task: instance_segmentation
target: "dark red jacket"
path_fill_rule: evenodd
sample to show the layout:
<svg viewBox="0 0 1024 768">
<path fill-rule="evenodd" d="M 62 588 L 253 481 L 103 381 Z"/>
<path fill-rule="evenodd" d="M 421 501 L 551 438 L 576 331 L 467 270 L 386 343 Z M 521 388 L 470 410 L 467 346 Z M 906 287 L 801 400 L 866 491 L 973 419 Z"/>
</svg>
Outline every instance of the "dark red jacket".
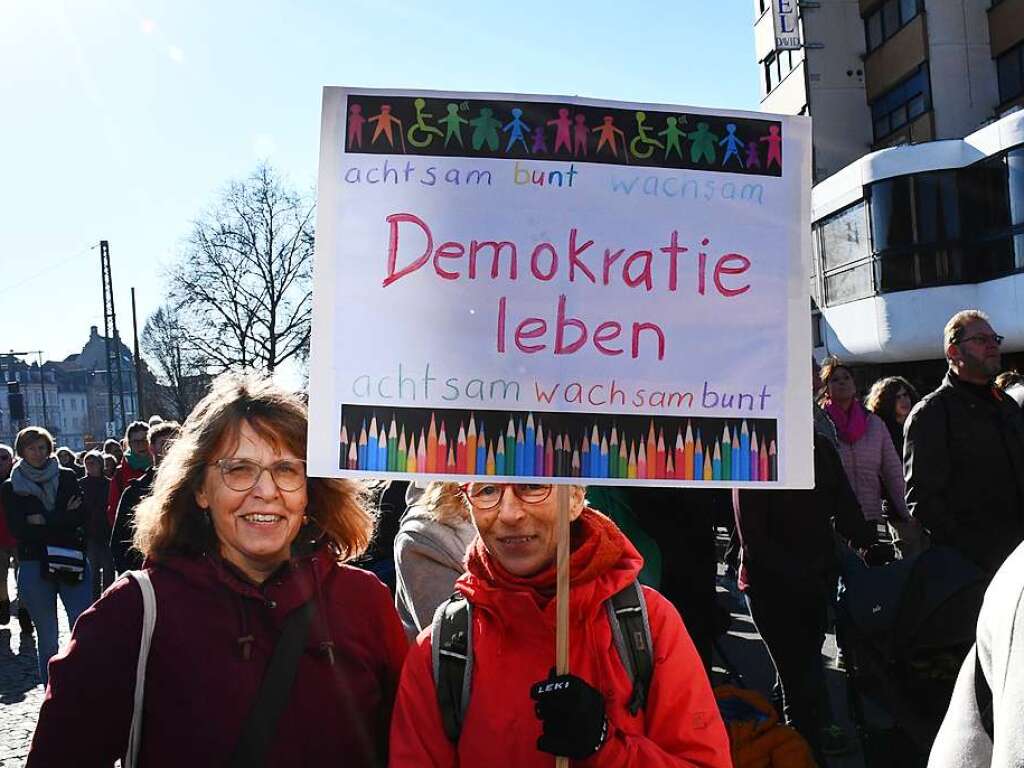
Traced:
<svg viewBox="0 0 1024 768">
<path fill-rule="evenodd" d="M 8 527 L 2 499 L 0 499 L 0 549 L 9 552 L 13 552 L 16 548 L 16 542 Z"/>
<path fill-rule="evenodd" d="M 551 768 L 555 759 L 535 747 L 542 730 L 529 694 L 532 684 L 547 677 L 555 661 L 555 633 L 554 568 L 528 580 L 511 576 L 488 558 L 477 540 L 468 558 L 468 574 L 461 577 L 455 587 L 474 605 L 472 639 L 474 658 L 468 707 L 458 745 L 449 741 L 443 729 L 432 671 L 430 631 L 423 630 L 403 672 L 391 730 L 391 768 L 471 768 L 480 767 Z M 675 608 L 655 590 L 643 587 L 652 636 L 655 666 L 646 707 L 634 717 L 627 711 L 632 685 L 616 651 L 604 601 L 635 580 L 643 559 L 610 520 L 592 510 L 585 510 L 573 526 L 570 603 L 570 669 L 604 694 L 609 727 L 608 740 L 594 756 L 573 765 L 590 768 L 730 768 L 732 764 L 728 738 L 701 661 Z"/>
<path fill-rule="evenodd" d="M 116 516 L 117 509 L 121 496 L 131 481 L 145 474 L 145 469 L 139 470 L 133 469 L 129 464 L 127 458 L 123 458 L 110 480 L 106 511 L 109 529 L 113 528 Z"/>
<path fill-rule="evenodd" d="M 245 718 L 256 695 L 284 618 L 311 597 L 318 605 L 289 699 L 265 765 L 270 766 L 384 766 L 389 715 L 408 643 L 387 589 L 372 574 L 335 563 L 323 548 L 314 556 L 292 561 L 259 588 L 242 579 L 235 570 L 216 557 L 174 558 L 149 567 L 157 599 L 157 621 L 147 670 L 140 764 L 147 768 L 227 765 Z M 50 679 L 28 760 L 27 766 L 109 766 L 124 754 L 129 730 L 142 618 L 141 594 L 136 582 L 123 577 L 77 620 L 69 647 L 50 662 Z M 333 665 L 327 647 L 333 642 Z"/>
</svg>

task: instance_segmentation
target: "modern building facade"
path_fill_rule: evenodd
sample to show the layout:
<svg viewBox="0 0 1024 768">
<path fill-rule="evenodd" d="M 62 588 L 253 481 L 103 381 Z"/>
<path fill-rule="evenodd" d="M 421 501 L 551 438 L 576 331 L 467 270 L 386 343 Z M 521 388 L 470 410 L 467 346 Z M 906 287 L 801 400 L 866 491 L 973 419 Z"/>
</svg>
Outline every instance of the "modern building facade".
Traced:
<svg viewBox="0 0 1024 768">
<path fill-rule="evenodd" d="M 959 309 L 976 306 L 990 313 L 997 331 L 1005 336 L 1006 367 L 1024 367 L 1024 314 L 1017 295 L 1024 301 L 1024 142 L 1024 88 L 1024 0 L 823 0 L 798 3 L 801 50 L 776 50 L 771 0 L 755 0 L 755 41 L 764 110 L 813 116 L 814 187 L 812 195 L 814 252 L 810 290 L 816 356 L 835 354 L 860 367 L 863 384 L 880 375 L 901 373 L 930 390 L 945 369 L 940 332 L 948 318 Z"/>
<path fill-rule="evenodd" d="M 826 0 L 799 3 L 802 50 L 776 52 L 771 0 L 755 0 L 755 45 L 761 83 L 761 107 L 766 111 L 814 116 L 814 181 L 821 181 L 868 152 L 902 144 L 963 137 L 988 122 L 1020 106 L 1024 98 L 1024 0 Z"/>
</svg>

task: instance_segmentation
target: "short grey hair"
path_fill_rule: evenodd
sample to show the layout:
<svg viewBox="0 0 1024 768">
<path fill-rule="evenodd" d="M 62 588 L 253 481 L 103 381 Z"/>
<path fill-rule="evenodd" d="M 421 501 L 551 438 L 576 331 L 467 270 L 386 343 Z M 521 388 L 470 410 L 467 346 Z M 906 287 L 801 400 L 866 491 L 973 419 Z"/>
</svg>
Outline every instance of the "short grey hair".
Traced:
<svg viewBox="0 0 1024 768">
<path fill-rule="evenodd" d="M 959 312 L 952 316 L 945 326 L 943 334 L 944 345 L 943 347 L 944 351 L 951 345 L 959 344 L 962 330 L 970 323 L 979 320 L 991 323 L 989 316 L 981 310 L 975 309 L 967 309 Z"/>
</svg>

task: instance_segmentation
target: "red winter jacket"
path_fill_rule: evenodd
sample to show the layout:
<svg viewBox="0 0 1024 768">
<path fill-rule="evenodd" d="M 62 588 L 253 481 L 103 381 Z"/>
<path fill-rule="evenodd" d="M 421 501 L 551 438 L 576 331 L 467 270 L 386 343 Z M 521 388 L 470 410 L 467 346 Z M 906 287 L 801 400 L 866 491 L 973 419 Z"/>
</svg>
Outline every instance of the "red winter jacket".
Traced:
<svg viewBox="0 0 1024 768">
<path fill-rule="evenodd" d="M 147 469 L 135 470 L 129 464 L 127 458 L 123 458 L 110 480 L 107 502 L 107 515 L 109 527 L 113 528 L 121 496 L 131 481 L 143 475 Z"/>
<path fill-rule="evenodd" d="M 424 629 L 404 668 L 391 728 L 391 767 L 441 768 L 499 766 L 550 768 L 554 758 L 535 747 L 542 730 L 529 693 L 532 684 L 547 677 L 554 664 L 555 634 L 554 568 L 530 579 L 514 578 L 489 557 L 478 539 L 468 558 L 468 571 L 455 586 L 473 605 L 472 641 L 474 657 L 469 705 L 458 745 L 449 741 L 443 729 L 432 672 L 430 631 Z M 609 723 L 608 740 L 594 756 L 575 765 L 590 767 L 684 768 L 731 768 L 729 742 L 704 669 L 677 611 L 657 591 L 644 587 L 656 662 L 647 706 L 634 718 L 627 710 L 632 685 L 615 649 L 604 601 L 637 578 L 643 559 L 609 519 L 588 508 L 573 525 L 570 607 L 570 670 L 604 693 Z"/>
<path fill-rule="evenodd" d="M 370 573 L 336 564 L 324 548 L 313 556 L 291 561 L 259 588 L 244 580 L 233 568 L 213 556 L 171 558 L 148 566 L 157 599 L 157 619 L 147 670 L 140 764 L 148 768 L 227 765 L 247 713 L 255 699 L 284 618 L 312 596 L 317 606 L 291 693 L 265 764 L 269 766 L 384 766 L 388 719 L 408 642 L 387 589 Z M 27 766 L 109 767 L 124 753 L 129 731 L 142 619 L 141 593 L 136 582 L 123 577 L 77 620 L 69 647 L 50 662 L 50 679 L 28 760 Z M 327 649 L 333 643 L 333 662 Z"/>
</svg>

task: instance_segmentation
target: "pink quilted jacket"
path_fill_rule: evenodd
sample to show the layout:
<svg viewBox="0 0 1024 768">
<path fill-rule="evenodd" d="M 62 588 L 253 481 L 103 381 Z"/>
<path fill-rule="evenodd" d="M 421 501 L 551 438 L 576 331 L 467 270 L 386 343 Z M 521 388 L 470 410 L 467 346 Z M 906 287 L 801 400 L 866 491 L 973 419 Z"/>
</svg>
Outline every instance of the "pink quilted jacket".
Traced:
<svg viewBox="0 0 1024 768">
<path fill-rule="evenodd" d="M 875 414 L 867 413 L 867 430 L 863 437 L 851 446 L 840 438 L 837 446 L 845 471 L 866 519 L 878 521 L 883 520 L 882 509 L 882 486 L 884 482 L 886 495 L 896 516 L 904 520 L 911 520 L 905 501 L 905 487 L 902 461 L 897 455 L 890 435 L 883 421 Z"/>
</svg>

